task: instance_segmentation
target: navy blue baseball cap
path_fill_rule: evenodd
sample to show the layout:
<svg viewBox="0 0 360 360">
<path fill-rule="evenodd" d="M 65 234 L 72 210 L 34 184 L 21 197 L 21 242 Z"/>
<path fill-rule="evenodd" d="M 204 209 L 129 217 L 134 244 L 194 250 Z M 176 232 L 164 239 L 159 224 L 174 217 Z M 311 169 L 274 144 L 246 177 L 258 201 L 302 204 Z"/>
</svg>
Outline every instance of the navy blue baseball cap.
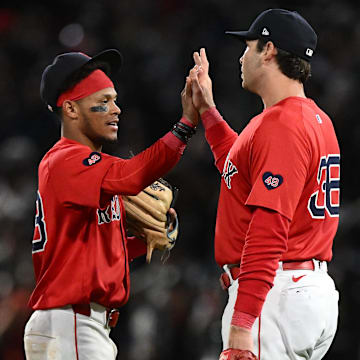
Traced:
<svg viewBox="0 0 360 360">
<path fill-rule="evenodd" d="M 259 14 L 247 31 L 228 31 L 225 33 L 234 36 L 243 41 L 250 40 L 262 39 L 266 42 L 271 40 L 277 48 L 284 50 L 309 62 L 311 60 L 317 45 L 317 36 L 314 30 L 311 26 L 300 14 L 295 11 L 290 11 L 282 9 L 269 9 Z"/>
<path fill-rule="evenodd" d="M 80 52 L 74 52 L 64 53 L 56 56 L 52 64 L 48 65 L 43 72 L 40 87 L 40 95 L 43 100 L 51 111 L 56 108 L 56 105 L 59 94 L 64 83 L 69 77 L 86 64 L 96 61 L 101 61 L 107 63 L 110 69 L 110 74 L 106 74 L 108 75 L 112 74 L 119 70 L 123 62 L 123 58 L 120 52 L 115 49 L 108 49 L 92 57 Z"/>
</svg>

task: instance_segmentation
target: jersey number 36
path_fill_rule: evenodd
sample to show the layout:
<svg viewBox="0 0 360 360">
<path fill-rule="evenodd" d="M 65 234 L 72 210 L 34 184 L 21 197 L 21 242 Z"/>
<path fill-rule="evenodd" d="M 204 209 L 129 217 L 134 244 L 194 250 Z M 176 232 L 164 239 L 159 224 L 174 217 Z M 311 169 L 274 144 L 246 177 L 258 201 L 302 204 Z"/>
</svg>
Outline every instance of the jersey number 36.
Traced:
<svg viewBox="0 0 360 360">
<path fill-rule="evenodd" d="M 32 253 L 42 252 L 45 248 L 45 246 L 47 241 L 46 222 L 45 224 L 43 205 L 41 196 L 38 190 L 37 194 L 36 205 L 35 228 L 34 233 L 34 237 L 32 243 Z"/>
<path fill-rule="evenodd" d="M 311 195 L 308 204 L 308 209 L 312 217 L 312 218 L 321 219 L 325 218 L 325 212 L 327 212 L 330 217 L 339 217 L 340 189 L 340 154 L 330 154 L 326 157 L 322 157 L 320 160 L 317 178 L 319 189 Z"/>
</svg>

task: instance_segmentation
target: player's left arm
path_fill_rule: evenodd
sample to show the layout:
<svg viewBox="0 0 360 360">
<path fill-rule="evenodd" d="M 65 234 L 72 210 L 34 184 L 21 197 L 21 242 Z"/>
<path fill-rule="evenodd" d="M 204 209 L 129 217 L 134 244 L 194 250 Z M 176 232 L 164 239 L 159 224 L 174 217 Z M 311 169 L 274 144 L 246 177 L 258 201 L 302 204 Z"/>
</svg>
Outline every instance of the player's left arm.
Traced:
<svg viewBox="0 0 360 360">
<path fill-rule="evenodd" d="M 254 321 L 259 316 L 268 291 L 271 289 L 281 256 L 287 249 L 288 235 L 291 221 L 300 198 L 306 179 L 310 161 L 308 143 L 301 127 L 296 129 L 284 119 L 273 117 L 265 120 L 254 135 L 249 160 L 252 189 L 245 204 L 252 208 L 252 216 L 245 239 L 245 244 L 241 259 L 238 294 L 234 309 L 234 315 L 232 321 L 233 328 L 230 339 L 231 345 L 237 346 L 236 327 L 251 329 Z"/>
<path fill-rule="evenodd" d="M 230 348 L 247 350 L 251 350 L 249 333 L 255 320 L 259 316 L 268 291 L 271 289 L 281 255 L 287 250 L 287 244 L 290 221 L 284 216 L 275 211 L 260 207 L 255 207 L 253 211 L 249 228 L 246 236 L 244 249 L 241 261 L 240 270 L 238 294 L 234 310 L 230 332 L 229 343 Z"/>
</svg>

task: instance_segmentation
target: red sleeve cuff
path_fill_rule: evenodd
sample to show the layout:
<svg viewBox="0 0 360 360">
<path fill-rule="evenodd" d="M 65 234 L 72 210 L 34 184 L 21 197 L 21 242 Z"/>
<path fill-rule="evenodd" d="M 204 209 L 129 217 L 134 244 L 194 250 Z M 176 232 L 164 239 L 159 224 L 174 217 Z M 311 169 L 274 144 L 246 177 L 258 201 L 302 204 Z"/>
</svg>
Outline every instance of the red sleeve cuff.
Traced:
<svg viewBox="0 0 360 360">
<path fill-rule="evenodd" d="M 214 106 L 206 110 L 201 116 L 201 120 L 202 118 L 203 125 L 206 130 L 217 124 L 222 121 L 224 121 L 223 117 L 222 117 L 215 106 Z"/>
<path fill-rule="evenodd" d="M 185 117 L 182 117 L 180 121 L 181 122 L 188 126 L 192 128 L 195 128 L 194 124 Z"/>
<path fill-rule="evenodd" d="M 244 328 L 250 330 L 251 330 L 252 327 L 256 319 L 256 317 L 250 314 L 234 310 L 233 316 L 232 318 L 231 325 L 233 325 Z"/>
</svg>

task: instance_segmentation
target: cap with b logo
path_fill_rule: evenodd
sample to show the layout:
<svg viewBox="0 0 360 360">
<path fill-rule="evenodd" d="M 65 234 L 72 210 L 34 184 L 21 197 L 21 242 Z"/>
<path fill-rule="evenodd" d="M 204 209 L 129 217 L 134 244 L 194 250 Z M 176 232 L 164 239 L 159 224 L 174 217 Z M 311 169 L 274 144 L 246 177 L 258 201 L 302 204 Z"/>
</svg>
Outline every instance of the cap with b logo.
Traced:
<svg viewBox="0 0 360 360">
<path fill-rule="evenodd" d="M 270 9 L 263 12 L 256 18 L 247 31 L 228 31 L 225 33 L 234 36 L 243 41 L 261 39 L 265 41 L 272 41 L 277 48 L 284 50 L 305 60 L 310 61 L 316 48 L 317 40 L 317 36 L 314 30 L 311 26 L 300 14 L 295 11 L 290 11 L 282 9 Z"/>
</svg>

